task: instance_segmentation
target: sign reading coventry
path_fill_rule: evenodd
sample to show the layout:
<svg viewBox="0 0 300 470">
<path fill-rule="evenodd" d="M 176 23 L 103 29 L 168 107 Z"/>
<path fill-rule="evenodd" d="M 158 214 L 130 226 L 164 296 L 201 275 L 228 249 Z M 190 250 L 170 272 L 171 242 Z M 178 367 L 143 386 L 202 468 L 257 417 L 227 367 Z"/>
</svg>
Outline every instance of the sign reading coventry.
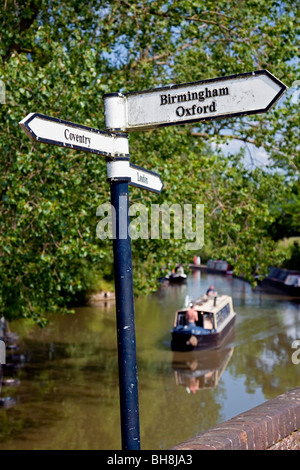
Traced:
<svg viewBox="0 0 300 470">
<path fill-rule="evenodd" d="M 123 155 L 129 155 L 128 138 L 126 134 L 118 133 L 112 134 L 106 131 L 102 131 L 60 119 L 51 117 L 38 113 L 29 113 L 19 124 L 31 139 L 38 142 L 52 144 L 77 150 L 85 151 L 106 156 Z"/>
<path fill-rule="evenodd" d="M 125 94 L 113 93 L 104 95 L 106 129 L 116 129 L 116 120 L 118 125 L 117 129 L 126 131 L 197 122 L 204 120 L 218 119 L 227 117 L 267 112 L 277 101 L 287 88 L 284 84 L 269 72 L 264 70 L 190 83 Z"/>
</svg>

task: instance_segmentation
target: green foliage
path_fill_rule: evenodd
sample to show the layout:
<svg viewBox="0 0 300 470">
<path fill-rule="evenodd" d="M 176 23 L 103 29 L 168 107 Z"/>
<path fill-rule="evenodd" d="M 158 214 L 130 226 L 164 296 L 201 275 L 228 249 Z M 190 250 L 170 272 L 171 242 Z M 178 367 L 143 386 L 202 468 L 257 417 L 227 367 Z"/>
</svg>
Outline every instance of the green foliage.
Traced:
<svg viewBox="0 0 300 470">
<path fill-rule="evenodd" d="M 300 236 L 300 212 L 299 181 L 294 184 L 290 184 L 290 191 L 287 192 L 282 201 L 280 205 L 273 205 L 272 210 L 274 217 L 274 221 L 271 226 L 270 229 L 272 237 L 276 240 L 286 237 Z"/>
<path fill-rule="evenodd" d="M 174 83 L 179 83 L 266 68 L 290 87 L 299 77 L 298 45 L 299 25 L 299 4 L 263 0 L 229 2 L 143 0 L 130 2 L 118 0 L 80 2 L 73 0 L 27 0 L 23 2 L 8 0 L 1 5 L 0 58 L 0 78 L 6 85 L 6 103 L 0 106 L 0 182 L 1 186 L 0 227 L 0 308 L 8 318 L 28 316 L 43 324 L 47 312 L 59 310 L 94 286 L 100 277 L 112 278 L 112 241 L 96 239 L 96 208 L 109 199 L 109 187 L 106 181 L 106 166 L 103 157 L 32 143 L 17 124 L 30 112 L 39 112 L 104 130 L 103 93 L 119 91 L 128 92 Z M 273 208 L 292 198 L 288 181 L 295 181 L 299 167 L 298 136 L 299 122 L 298 103 L 290 93 L 266 115 L 207 122 L 193 125 L 130 134 L 130 150 L 133 162 L 159 172 L 164 183 L 164 192 L 157 197 L 137 189 L 131 190 L 131 202 L 154 203 L 205 204 L 205 239 L 211 244 L 213 255 L 224 257 L 235 264 L 237 270 L 248 275 L 258 263 L 263 268 L 278 259 L 268 229 L 277 217 Z M 157 279 L 169 262 L 191 261 L 195 253 L 186 251 L 186 240 L 149 240 L 133 241 L 134 280 L 137 292 L 154 290 Z M 273 159 L 273 169 L 282 168 L 283 175 L 246 168 L 241 164 L 242 155 L 225 157 L 210 144 L 225 142 L 228 137 L 265 148 Z"/>
<path fill-rule="evenodd" d="M 297 241 L 294 241 L 289 250 L 290 253 L 287 260 L 286 259 L 283 265 L 283 266 L 288 269 L 297 270 L 299 271 L 300 265 L 300 241 L 295 240 Z"/>
</svg>

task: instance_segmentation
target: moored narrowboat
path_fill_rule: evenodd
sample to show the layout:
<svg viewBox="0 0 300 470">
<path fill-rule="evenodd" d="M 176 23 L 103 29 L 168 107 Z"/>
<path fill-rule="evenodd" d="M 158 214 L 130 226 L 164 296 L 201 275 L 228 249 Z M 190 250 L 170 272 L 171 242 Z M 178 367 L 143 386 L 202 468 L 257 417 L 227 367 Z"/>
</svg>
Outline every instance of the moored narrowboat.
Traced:
<svg viewBox="0 0 300 470">
<path fill-rule="evenodd" d="M 291 270 L 279 268 L 271 267 L 268 274 L 260 283 L 262 289 L 268 292 L 287 295 L 293 297 L 300 298 L 300 271 Z"/>
<path fill-rule="evenodd" d="M 171 345 L 172 351 L 185 351 L 209 349 L 221 347 L 228 334 L 231 330 L 235 322 L 236 314 L 233 308 L 232 298 L 227 295 L 223 295 L 207 296 L 205 295 L 194 303 L 194 308 L 198 314 L 198 318 L 196 322 L 191 324 L 187 322 L 186 315 L 190 307 L 185 307 L 177 311 L 175 315 L 174 327 L 171 332 L 172 338 Z"/>
<path fill-rule="evenodd" d="M 187 278 L 187 275 L 184 273 L 172 273 L 165 279 L 169 280 L 170 283 L 182 283 L 186 282 Z"/>
</svg>

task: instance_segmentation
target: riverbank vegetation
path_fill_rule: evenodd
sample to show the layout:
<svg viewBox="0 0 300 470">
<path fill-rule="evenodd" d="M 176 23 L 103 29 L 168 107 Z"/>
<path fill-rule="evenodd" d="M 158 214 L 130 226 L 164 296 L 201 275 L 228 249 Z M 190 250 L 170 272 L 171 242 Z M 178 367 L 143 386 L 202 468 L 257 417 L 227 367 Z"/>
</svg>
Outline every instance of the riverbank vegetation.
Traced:
<svg viewBox="0 0 300 470">
<path fill-rule="evenodd" d="M 249 276 L 258 265 L 262 274 L 270 264 L 283 264 L 286 254 L 277 247 L 277 240 L 291 234 L 299 237 L 299 57 L 299 4 L 286 1 L 254 0 L 230 2 L 144 0 L 138 1 L 117 0 L 81 2 L 77 0 L 34 0 L 18 1 L 6 0 L 0 8 L 0 78 L 2 85 L 0 112 L 0 182 L 1 186 L 0 295 L 0 310 L 8 319 L 30 317 L 42 325 L 47 312 L 65 311 L 69 303 L 82 298 L 102 279 L 110 283 L 114 280 L 111 239 L 101 240 L 96 237 L 97 207 L 110 199 L 105 157 L 33 143 L 19 127 L 19 123 L 29 112 L 37 112 L 104 130 L 103 93 L 137 91 L 169 84 L 190 82 L 263 69 L 267 69 L 291 88 L 274 108 L 266 114 L 204 122 L 198 124 L 132 133 L 129 138 L 131 162 L 159 173 L 165 188 L 159 196 L 137 189 L 130 189 L 130 201 L 145 204 L 204 204 L 204 243 L 210 245 L 212 256 L 226 259 L 234 265 L 236 272 Z M 186 249 L 186 241 L 172 238 L 168 240 L 140 239 L 133 241 L 134 282 L 136 293 L 152 291 L 169 263 L 191 262 L 195 253 Z M 269 158 L 265 167 L 248 163 L 255 149 L 259 149 L 260 155 Z M 224 152 L 224 144 L 235 141 L 243 144 L 239 152 Z"/>
</svg>

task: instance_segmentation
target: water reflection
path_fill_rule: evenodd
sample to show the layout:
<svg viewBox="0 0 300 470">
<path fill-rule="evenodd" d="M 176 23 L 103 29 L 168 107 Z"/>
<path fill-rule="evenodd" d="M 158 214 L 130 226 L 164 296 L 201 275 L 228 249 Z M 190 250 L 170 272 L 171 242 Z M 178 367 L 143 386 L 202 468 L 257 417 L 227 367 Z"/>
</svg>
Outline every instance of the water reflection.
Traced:
<svg viewBox="0 0 300 470">
<path fill-rule="evenodd" d="M 205 389 L 216 388 L 222 375 L 226 368 L 233 354 L 234 350 L 233 344 L 235 336 L 235 332 L 233 327 L 233 331 L 227 337 L 226 342 L 220 349 L 203 351 L 177 352 L 173 352 L 172 366 L 174 370 L 174 376 L 176 385 L 184 387 L 188 393 L 195 394 L 197 391 Z"/>
<path fill-rule="evenodd" d="M 190 275 L 186 284 L 164 286 L 157 294 L 136 299 L 135 307 L 141 434 L 141 449 L 167 449 L 184 440 L 284 392 L 300 385 L 300 367 L 291 362 L 293 340 L 300 339 L 300 305 L 257 290 L 253 291 L 250 285 L 236 278 L 196 272 Z M 20 382 L 20 386 L 1 390 L 16 399 L 16 405 L 10 409 L 0 408 L 0 449 L 121 449 L 115 306 L 78 308 L 76 314 L 53 318 L 49 326 L 43 330 L 21 321 L 11 326 L 19 334 L 24 360 L 21 367 L 13 373 Z M 178 358 L 170 349 L 171 331 L 176 310 L 182 306 L 187 295 L 193 299 L 200 297 L 211 283 L 219 293 L 231 295 L 237 314 L 234 337 L 222 351 L 201 353 L 195 356 Z"/>
</svg>

